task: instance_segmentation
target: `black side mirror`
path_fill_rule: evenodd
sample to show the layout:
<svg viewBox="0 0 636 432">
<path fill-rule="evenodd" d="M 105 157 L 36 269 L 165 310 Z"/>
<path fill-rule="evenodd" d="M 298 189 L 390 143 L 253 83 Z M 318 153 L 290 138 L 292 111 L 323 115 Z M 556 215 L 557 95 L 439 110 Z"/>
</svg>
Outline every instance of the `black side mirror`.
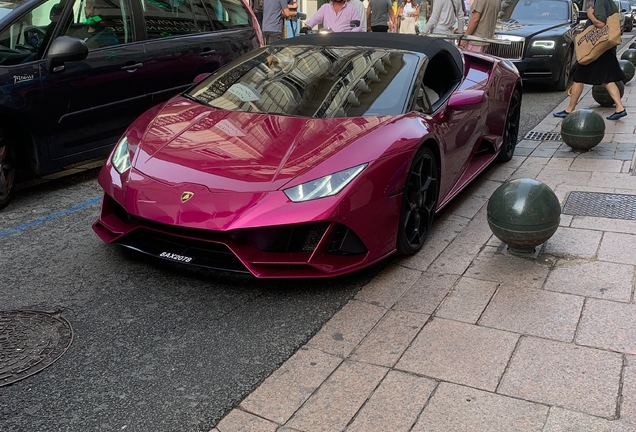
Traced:
<svg viewBox="0 0 636 432">
<path fill-rule="evenodd" d="M 578 16 L 578 20 L 581 21 L 586 20 L 588 19 L 587 12 L 585 11 L 579 11 Z"/>
<path fill-rule="evenodd" d="M 360 25 L 360 20 L 351 20 L 350 23 L 350 27 L 352 28 L 359 27 Z"/>
<path fill-rule="evenodd" d="M 50 73 L 59 72 L 63 71 L 65 67 L 64 64 L 70 61 L 77 61 L 84 60 L 88 54 L 88 48 L 85 41 L 67 36 L 60 36 L 54 40 L 51 44 L 46 57 L 47 66 Z"/>
</svg>

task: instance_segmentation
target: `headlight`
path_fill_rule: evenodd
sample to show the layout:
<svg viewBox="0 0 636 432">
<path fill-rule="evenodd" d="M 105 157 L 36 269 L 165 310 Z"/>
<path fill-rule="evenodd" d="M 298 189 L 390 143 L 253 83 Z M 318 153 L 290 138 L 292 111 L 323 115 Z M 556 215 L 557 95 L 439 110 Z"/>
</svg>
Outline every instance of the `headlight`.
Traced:
<svg viewBox="0 0 636 432">
<path fill-rule="evenodd" d="M 538 40 L 532 42 L 532 48 L 536 48 L 549 49 L 549 50 L 554 49 L 555 45 L 555 41 L 547 40 Z"/>
<path fill-rule="evenodd" d="M 127 171 L 131 166 L 130 162 L 130 158 L 128 146 L 127 137 L 123 136 L 117 144 L 112 156 L 111 161 L 115 169 L 121 174 Z"/>
<path fill-rule="evenodd" d="M 301 202 L 325 197 L 335 195 L 354 179 L 368 164 L 366 163 L 314 180 L 283 190 L 290 200 L 294 202 Z"/>
</svg>

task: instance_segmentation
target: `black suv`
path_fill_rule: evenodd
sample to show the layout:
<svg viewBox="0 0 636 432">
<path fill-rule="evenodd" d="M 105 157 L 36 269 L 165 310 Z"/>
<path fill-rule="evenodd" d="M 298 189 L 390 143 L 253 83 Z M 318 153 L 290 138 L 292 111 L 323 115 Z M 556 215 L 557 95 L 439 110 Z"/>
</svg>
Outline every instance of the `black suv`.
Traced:
<svg viewBox="0 0 636 432">
<path fill-rule="evenodd" d="M 244 53 L 263 45 L 260 28 L 251 10 L 243 0 L 10 0 L 0 3 L 0 209 L 9 202 L 17 171 L 38 176 L 62 170 L 70 165 L 105 156 L 127 126 L 144 111 L 190 86 L 197 75 L 212 72 Z"/>
</svg>

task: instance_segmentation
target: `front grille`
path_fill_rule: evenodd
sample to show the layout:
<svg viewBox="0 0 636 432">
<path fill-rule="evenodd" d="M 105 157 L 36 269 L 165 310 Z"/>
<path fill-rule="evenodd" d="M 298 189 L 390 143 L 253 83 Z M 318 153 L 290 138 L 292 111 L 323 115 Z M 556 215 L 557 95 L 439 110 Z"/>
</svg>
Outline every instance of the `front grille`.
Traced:
<svg viewBox="0 0 636 432">
<path fill-rule="evenodd" d="M 492 55 L 503 58 L 510 59 L 515 59 L 519 60 L 523 57 L 524 47 L 525 41 L 513 42 L 509 45 L 495 44 L 493 43 L 488 46 L 486 53 Z"/>
<path fill-rule="evenodd" d="M 247 273 L 248 271 L 238 258 L 224 245 L 219 243 L 196 240 L 140 228 L 125 236 L 117 242 L 123 246 L 154 256 L 180 262 L 216 269 Z M 170 258 L 178 256 L 183 259 Z M 190 261 L 185 260 L 188 257 Z"/>
</svg>

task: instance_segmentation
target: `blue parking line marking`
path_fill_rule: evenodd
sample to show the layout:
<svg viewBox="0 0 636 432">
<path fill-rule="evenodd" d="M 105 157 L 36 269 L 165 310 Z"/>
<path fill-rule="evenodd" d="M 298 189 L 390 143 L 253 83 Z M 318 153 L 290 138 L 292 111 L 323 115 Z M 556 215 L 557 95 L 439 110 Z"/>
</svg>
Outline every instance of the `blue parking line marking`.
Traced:
<svg viewBox="0 0 636 432">
<path fill-rule="evenodd" d="M 76 205 L 68 209 L 59 212 L 53 213 L 42 218 L 32 221 L 4 231 L 0 231 L 0 237 L 16 233 L 41 224 L 48 221 L 52 220 L 85 208 L 89 206 L 93 205 L 102 201 L 102 197 L 99 197 Z"/>
</svg>

